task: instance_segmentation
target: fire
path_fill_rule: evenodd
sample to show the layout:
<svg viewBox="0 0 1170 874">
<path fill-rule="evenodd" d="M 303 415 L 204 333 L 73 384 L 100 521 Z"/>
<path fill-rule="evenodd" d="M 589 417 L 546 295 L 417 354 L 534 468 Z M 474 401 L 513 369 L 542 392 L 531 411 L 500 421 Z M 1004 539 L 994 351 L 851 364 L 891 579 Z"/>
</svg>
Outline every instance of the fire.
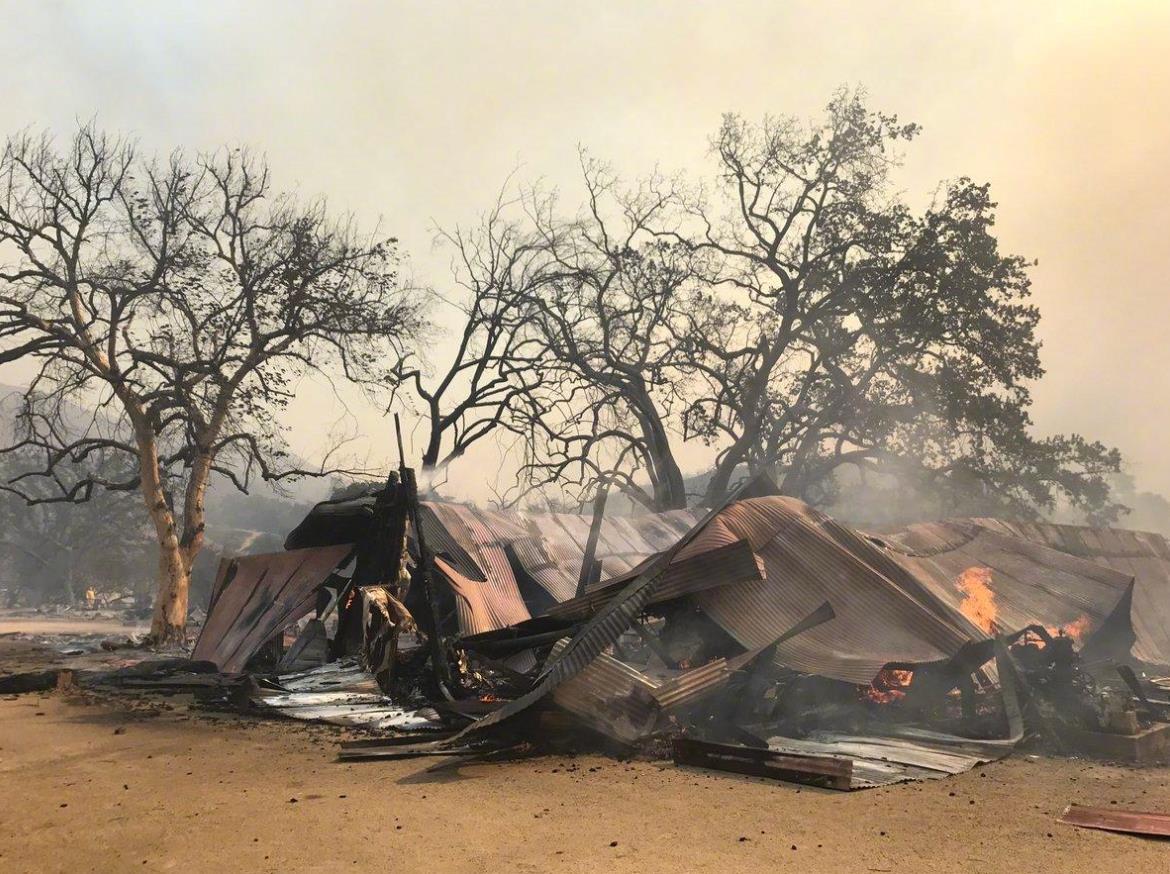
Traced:
<svg viewBox="0 0 1170 874">
<path fill-rule="evenodd" d="M 1052 637 L 1063 636 L 1071 638 L 1078 646 L 1082 644 L 1086 636 L 1091 630 L 1092 622 L 1087 615 L 1083 614 L 1076 619 L 1062 626 L 1054 627 L 1046 626 L 1046 629 Z"/>
<path fill-rule="evenodd" d="M 905 689 L 910 685 L 913 675 L 913 671 L 888 668 L 883 668 L 874 679 L 864 693 L 869 700 L 879 704 L 886 704 L 905 697 Z"/>
<path fill-rule="evenodd" d="M 974 566 L 962 572 L 956 581 L 955 586 L 964 596 L 959 607 L 964 616 L 988 634 L 994 633 L 998 609 L 994 592 L 990 589 L 991 572 L 990 568 Z"/>
</svg>

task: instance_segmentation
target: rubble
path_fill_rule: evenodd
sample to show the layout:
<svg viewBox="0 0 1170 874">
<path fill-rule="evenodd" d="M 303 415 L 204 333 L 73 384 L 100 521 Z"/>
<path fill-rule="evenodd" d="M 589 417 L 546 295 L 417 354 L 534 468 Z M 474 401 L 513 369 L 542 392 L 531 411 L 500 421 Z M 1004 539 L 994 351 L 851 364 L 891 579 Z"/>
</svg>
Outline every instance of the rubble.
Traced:
<svg viewBox="0 0 1170 874">
<path fill-rule="evenodd" d="M 726 504 L 707 510 L 608 518 L 600 497 L 591 516 L 486 511 L 463 505 L 419 501 L 412 471 L 404 469 L 373 496 L 318 505 L 286 539 L 286 551 L 223 559 L 192 658 L 77 676 L 83 686 L 190 693 L 209 705 L 352 727 L 371 736 L 342 744 L 341 759 L 498 754 L 590 747 L 851 790 L 945 776 L 1006 756 L 1027 737 L 1061 753 L 1141 748 L 1135 762 L 1165 755 L 1170 701 L 1129 667 L 1142 644 L 1134 629 L 1134 579 L 1123 572 L 994 527 L 987 520 L 918 527 L 880 537 L 857 532 L 797 501 L 780 496 L 765 477 L 747 482 Z"/>
</svg>

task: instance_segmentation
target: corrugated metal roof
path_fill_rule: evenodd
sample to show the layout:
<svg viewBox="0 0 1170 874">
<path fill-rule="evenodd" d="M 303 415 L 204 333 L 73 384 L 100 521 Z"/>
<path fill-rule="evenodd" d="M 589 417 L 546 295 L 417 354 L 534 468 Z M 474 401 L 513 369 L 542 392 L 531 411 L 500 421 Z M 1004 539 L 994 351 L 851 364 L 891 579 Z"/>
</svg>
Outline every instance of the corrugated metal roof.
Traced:
<svg viewBox="0 0 1170 874">
<path fill-rule="evenodd" d="M 1002 578 L 1009 625 L 1029 617 L 1046 625 L 1064 625 L 1083 613 L 1098 617 L 1098 625 L 1117 602 L 1116 592 L 1133 579 L 1134 587 L 1130 619 L 1136 639 L 1132 649 L 1133 658 L 1149 663 L 1170 665 L 1170 544 L 1158 534 L 1047 523 L 1017 522 L 983 518 L 914 525 L 892 535 L 882 535 L 901 548 L 920 554 L 918 562 L 929 576 L 937 576 L 940 566 L 951 570 L 965 560 L 993 567 L 993 590 L 1000 592 L 995 581 Z M 1107 569 L 1098 574 L 1092 568 Z"/>
<path fill-rule="evenodd" d="M 710 548 L 715 543 L 747 538 L 765 563 L 765 580 L 698 593 L 694 598 L 704 611 L 747 649 L 767 645 L 828 600 L 838 618 L 779 645 L 776 659 L 798 670 L 861 684 L 868 683 L 889 662 L 930 662 L 948 658 L 970 639 L 985 637 L 978 629 L 959 621 L 918 579 L 887 557 L 876 544 L 793 498 L 772 497 L 741 501 L 726 507 L 685 552 Z"/>
<path fill-rule="evenodd" d="M 764 579 L 764 568 L 748 542 L 744 539 L 672 562 L 658 585 L 650 603 L 656 603 L 674 599 L 706 589 Z M 629 572 L 603 584 L 580 597 L 574 597 L 547 610 L 546 615 L 569 619 L 586 618 L 594 613 L 626 584 L 636 576 L 636 572 Z"/>
<path fill-rule="evenodd" d="M 603 653 L 596 658 L 578 674 L 560 684 L 552 693 L 553 701 L 576 715 L 595 729 L 625 742 L 633 742 L 646 735 L 655 724 L 658 714 L 658 704 L 652 696 L 655 685 L 651 680 L 632 667 Z M 552 657 L 556 658 L 568 644 L 567 638 L 552 649 Z"/>
<path fill-rule="evenodd" d="M 533 562 L 523 561 L 524 569 L 548 588 L 549 593 L 561 600 L 575 591 L 591 519 L 589 515 L 493 511 L 455 503 L 423 502 L 424 523 L 438 523 L 433 535 L 429 525 L 425 534 L 436 552 L 451 551 L 451 557 L 465 576 L 482 579 L 488 564 L 502 573 L 507 562 L 503 554 L 503 545 L 523 543 L 519 550 Z M 684 510 L 664 513 L 605 518 L 602 524 L 596 556 L 603 564 L 602 581 L 630 570 L 649 556 L 668 549 L 690 529 L 702 514 L 696 511 Z"/>
<path fill-rule="evenodd" d="M 955 581 L 970 567 L 984 567 L 992 572 L 987 583 L 996 596 L 997 624 L 1009 633 L 1033 624 L 1059 628 L 1087 618 L 1090 632 L 1101 627 L 1122 599 L 1130 584 L 1131 576 L 1054 549 L 976 525 L 957 523 L 935 523 L 917 526 L 895 540 L 911 552 L 891 551 L 895 559 L 930 585 L 936 596 L 958 610 L 964 598 Z"/>
<path fill-rule="evenodd" d="M 316 589 L 353 550 L 353 545 L 341 545 L 246 556 L 233 559 L 223 568 L 224 578 L 192 653 L 192 658 L 213 661 L 224 672 L 239 672 L 255 652 L 274 635 L 311 610 Z"/>
</svg>

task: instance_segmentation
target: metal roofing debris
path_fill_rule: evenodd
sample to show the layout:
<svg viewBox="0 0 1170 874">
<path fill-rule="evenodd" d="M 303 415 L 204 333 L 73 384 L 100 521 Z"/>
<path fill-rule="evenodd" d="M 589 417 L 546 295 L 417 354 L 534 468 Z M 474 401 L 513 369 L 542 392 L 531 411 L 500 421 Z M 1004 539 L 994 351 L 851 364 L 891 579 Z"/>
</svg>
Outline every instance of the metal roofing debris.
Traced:
<svg viewBox="0 0 1170 874">
<path fill-rule="evenodd" d="M 1015 747 L 1015 741 L 980 741 L 938 734 L 918 739 L 899 737 L 860 737 L 828 732 L 815 732 L 802 739 L 774 737 L 768 739 L 768 748 L 779 753 L 811 757 L 825 757 L 850 761 L 852 766 L 849 784 L 840 788 L 861 789 L 920 779 L 933 779 L 962 773 L 978 765 L 1004 757 Z"/>
<path fill-rule="evenodd" d="M 1090 560 L 1134 578 L 1135 584 L 1131 616 L 1136 638 L 1132 654 L 1135 659 L 1151 664 L 1170 665 L 1170 542 L 1158 534 L 1113 528 L 1101 528 L 1033 522 L 1013 522 L 991 519 L 975 519 L 978 524 Z"/>
<path fill-rule="evenodd" d="M 1056 821 L 1074 826 L 1147 836 L 1170 837 L 1170 814 L 1118 810 L 1114 808 L 1100 808 L 1070 804 Z"/>
<path fill-rule="evenodd" d="M 563 682 L 577 675 L 618 638 L 635 621 L 651 598 L 674 559 L 683 556 L 687 548 L 721 511 L 721 507 L 711 509 L 687 532 L 666 550 L 655 556 L 643 566 L 638 575 L 597 612 L 557 655 L 546 662 L 534 685 L 529 691 L 475 722 L 455 736 L 456 741 L 492 727 L 520 713 L 550 693 Z M 757 477 L 744 484 L 729 498 L 729 503 L 738 499 L 775 492 L 775 486 L 765 477 Z"/>
<path fill-rule="evenodd" d="M 221 571 L 221 583 L 193 651 L 193 658 L 215 662 L 223 672 L 240 672 L 251 658 L 271 637 L 310 611 L 317 590 L 329 575 L 354 550 L 350 544 L 323 547 L 226 559 Z"/>
<path fill-rule="evenodd" d="M 765 573 L 762 561 L 755 554 L 749 541 L 740 540 L 687 557 L 676 559 L 669 565 L 656 589 L 650 603 L 658 603 L 713 588 L 764 579 Z M 548 609 L 542 615 L 571 619 L 584 619 L 597 612 L 600 607 L 636 576 L 636 572 L 628 572 L 603 584 L 582 596 L 571 598 Z"/>
<path fill-rule="evenodd" d="M 701 609 L 747 649 L 768 644 L 827 600 L 838 616 L 836 620 L 778 646 L 777 660 L 797 670 L 856 683 L 866 684 L 889 662 L 919 663 L 945 660 L 972 638 L 972 631 L 938 604 L 922 582 L 888 558 L 879 546 L 793 498 L 771 497 L 739 501 L 723 509 L 691 547 L 687 554 L 746 538 L 765 564 L 764 580 L 697 593 L 694 597 Z"/>
<path fill-rule="evenodd" d="M 378 692 L 373 676 L 353 662 L 337 662 L 304 672 L 276 677 L 274 681 L 255 691 L 250 697 L 252 703 L 277 715 L 298 719 L 381 730 L 414 730 L 434 727 L 434 720 L 421 715 L 418 711 L 405 708 Z"/>
<path fill-rule="evenodd" d="M 913 526 L 888 538 L 891 556 L 925 583 L 936 597 L 958 614 L 964 597 L 955 582 L 968 568 L 985 568 L 991 571 L 988 586 L 994 592 L 997 625 L 1010 632 L 1037 623 L 1053 629 L 1074 626 L 1082 633 L 1087 624 L 1087 640 L 1102 628 L 1118 626 L 1124 638 L 1111 643 L 1110 656 L 1125 657 L 1134 641 L 1128 623 L 1109 622 L 1112 613 L 1122 604 L 1129 609 L 1125 596 L 1132 582 L 1132 577 L 1091 561 L 973 523 L 941 522 Z"/>
<path fill-rule="evenodd" d="M 1148 539 L 1029 530 L 981 520 L 916 526 L 883 539 L 861 534 L 792 498 L 780 497 L 771 482 L 760 478 L 700 518 L 694 510 L 619 518 L 489 511 L 448 503 L 424 503 L 419 524 L 437 575 L 444 579 L 442 615 L 422 625 L 430 643 L 402 662 L 412 693 L 428 695 L 434 704 L 418 712 L 381 694 L 366 672 L 351 664 L 282 676 L 253 692 L 254 704 L 285 715 L 384 729 L 446 728 L 450 735 L 424 744 L 390 739 L 344 747 L 345 759 L 450 754 L 514 744 L 542 720 L 567 718 L 628 745 L 658 734 L 671 725 L 711 734 L 708 740 L 756 738 L 775 732 L 771 751 L 681 742 L 682 755 L 761 773 L 817 773 L 849 789 L 947 774 L 1002 756 L 1022 737 L 1023 723 L 1016 688 L 1022 682 L 1007 649 L 1020 635 L 994 638 L 965 616 L 956 578 L 973 567 L 990 569 L 1003 631 L 1084 621 L 1127 651 L 1134 638 L 1129 616 L 1138 612 L 1129 574 L 1066 548 L 1072 540 L 1095 549 L 1156 555 L 1170 567 L 1170 550 Z M 365 500 L 314 511 L 289 541 L 328 544 L 281 554 L 240 558 L 224 566 L 196 654 L 238 671 L 261 645 L 307 610 L 314 591 L 355 547 L 335 542 L 340 536 L 362 537 L 361 558 L 369 565 L 377 532 Z M 813 731 L 802 720 L 785 722 L 764 699 L 785 697 L 802 682 L 859 715 L 878 704 L 850 685 L 868 687 L 883 671 L 915 677 L 905 712 L 948 707 L 969 726 L 974 718 L 972 674 L 994 657 L 998 668 L 978 679 L 998 678 L 1002 698 L 980 730 L 1006 717 L 1009 738 L 980 742 L 929 731 L 867 738 Z M 420 668 L 428 659 L 460 676 L 445 702 Z M 963 680 L 962 711 L 944 696 Z M 539 702 L 546 706 L 525 718 L 496 729 Z M 725 703 L 736 721 L 709 718 Z M 742 691 L 754 701 L 731 703 Z M 598 564 L 588 561 L 592 539 Z"/>
<path fill-rule="evenodd" d="M 648 735 L 654 726 L 658 715 L 658 709 L 652 694 L 656 685 L 642 673 L 620 661 L 603 653 L 599 655 L 577 675 L 559 685 L 552 693 L 552 699 L 558 705 L 573 713 L 594 729 L 625 743 L 632 743 Z M 551 658 L 556 658 L 567 645 L 567 640 L 552 649 Z"/>
</svg>

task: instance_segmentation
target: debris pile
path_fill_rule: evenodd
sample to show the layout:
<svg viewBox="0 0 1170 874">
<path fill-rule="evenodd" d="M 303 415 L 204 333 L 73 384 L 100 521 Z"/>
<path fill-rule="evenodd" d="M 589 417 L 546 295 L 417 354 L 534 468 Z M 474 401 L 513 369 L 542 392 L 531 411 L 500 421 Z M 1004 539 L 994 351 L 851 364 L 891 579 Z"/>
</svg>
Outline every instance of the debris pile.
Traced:
<svg viewBox="0 0 1170 874">
<path fill-rule="evenodd" d="M 494 512 L 451 503 L 420 502 L 412 471 L 405 468 L 374 495 L 318 505 L 288 537 L 285 551 L 222 560 L 189 672 L 174 664 L 88 678 L 94 684 L 193 690 L 204 700 L 365 729 L 370 737 L 342 744 L 341 758 L 363 759 L 599 748 L 673 757 L 675 761 L 845 789 L 950 775 L 1008 754 L 1026 737 L 1037 737 L 1057 752 L 1096 752 L 1141 762 L 1165 755 L 1170 701 L 1135 673 L 1134 576 L 990 526 L 986 520 L 923 526 L 881 537 L 862 534 L 793 499 L 780 496 L 765 477 L 747 482 L 726 504 L 707 510 L 606 518 L 602 496 L 592 516 Z"/>
<path fill-rule="evenodd" d="M 381 758 L 599 746 L 658 755 L 849 788 L 944 775 L 1005 755 L 1030 732 L 1063 749 L 1072 732 L 1139 732 L 1164 718 L 1138 680 L 1098 684 L 1084 665 L 1126 663 L 1136 638 L 1130 620 L 1133 577 L 974 522 L 933 541 L 918 529 L 878 538 L 857 532 L 795 500 L 781 497 L 766 478 L 749 481 L 728 503 L 710 510 L 606 518 L 603 497 L 591 516 L 492 512 L 458 504 L 419 502 L 411 470 L 372 496 L 319 505 L 288 537 L 285 552 L 224 560 L 193 657 L 216 663 L 222 672 L 248 674 L 248 703 L 269 712 L 366 728 L 380 736 L 344 744 L 342 758 Z M 1137 691 L 1151 704 L 1133 710 Z"/>
</svg>

